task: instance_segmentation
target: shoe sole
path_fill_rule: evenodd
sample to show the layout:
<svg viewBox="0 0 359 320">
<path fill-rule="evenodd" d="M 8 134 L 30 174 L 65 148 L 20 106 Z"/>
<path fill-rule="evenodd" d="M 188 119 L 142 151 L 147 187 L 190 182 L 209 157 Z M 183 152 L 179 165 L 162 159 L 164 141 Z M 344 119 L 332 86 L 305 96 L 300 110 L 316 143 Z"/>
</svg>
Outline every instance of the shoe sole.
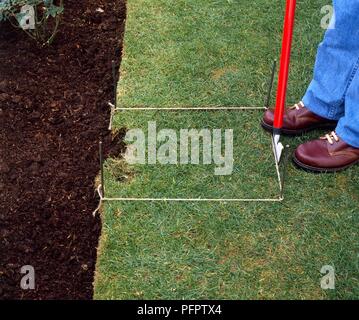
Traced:
<svg viewBox="0 0 359 320">
<path fill-rule="evenodd" d="M 295 165 L 301 169 L 303 169 L 303 170 L 315 173 L 334 173 L 343 171 L 355 165 L 359 164 L 359 159 L 353 163 L 345 166 L 344 167 L 332 168 L 327 168 L 315 167 L 307 165 L 303 163 L 296 158 L 295 153 L 294 153 L 292 158 Z"/>
<path fill-rule="evenodd" d="M 295 136 L 300 135 L 307 133 L 311 131 L 318 130 L 333 130 L 336 128 L 336 124 L 321 124 L 323 125 L 318 125 L 314 126 L 304 129 L 297 130 L 283 129 L 283 128 L 280 130 L 283 135 L 291 136 Z M 270 125 L 269 125 L 262 120 L 261 125 L 265 130 L 272 133 L 274 129 L 274 127 Z"/>
</svg>

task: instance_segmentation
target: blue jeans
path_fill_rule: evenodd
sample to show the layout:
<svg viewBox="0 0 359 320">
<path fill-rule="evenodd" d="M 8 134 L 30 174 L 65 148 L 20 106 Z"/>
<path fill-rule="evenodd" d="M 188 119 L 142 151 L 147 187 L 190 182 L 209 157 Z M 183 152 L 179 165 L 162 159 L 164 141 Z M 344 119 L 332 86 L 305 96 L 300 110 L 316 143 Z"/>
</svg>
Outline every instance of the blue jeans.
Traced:
<svg viewBox="0 0 359 320">
<path fill-rule="evenodd" d="M 319 47 L 316 60 L 313 79 L 303 99 L 304 103 L 309 110 L 318 115 L 331 120 L 339 120 L 336 130 L 338 136 L 351 146 L 359 148 L 359 0 L 334 0 L 335 24 L 333 24 L 333 29 L 328 29 L 322 42 Z"/>
</svg>

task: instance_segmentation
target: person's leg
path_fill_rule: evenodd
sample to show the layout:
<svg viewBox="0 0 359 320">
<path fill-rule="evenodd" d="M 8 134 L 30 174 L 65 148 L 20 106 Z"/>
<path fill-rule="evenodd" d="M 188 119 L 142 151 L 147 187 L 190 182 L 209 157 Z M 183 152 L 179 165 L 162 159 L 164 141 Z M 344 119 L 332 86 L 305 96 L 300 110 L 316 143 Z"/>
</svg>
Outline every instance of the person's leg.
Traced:
<svg viewBox="0 0 359 320">
<path fill-rule="evenodd" d="M 314 77 L 303 99 L 305 106 L 314 113 L 322 117 L 333 120 L 339 120 L 344 114 L 344 104 L 346 97 L 347 91 L 356 75 L 358 69 L 359 55 L 359 0 L 334 0 L 335 24 L 333 29 L 328 29 L 325 35 L 324 40 L 319 46 L 314 71 Z M 349 125 L 345 122 L 339 126 L 339 131 L 344 132 L 343 128 Z M 351 96 L 356 95 L 352 91 Z M 352 128 L 348 129 L 345 130 L 353 130 Z"/>
<path fill-rule="evenodd" d="M 348 144 L 354 147 L 359 148 L 359 71 L 357 71 L 347 91 L 345 98 L 345 114 L 340 120 L 336 129 L 336 134 Z"/>
</svg>

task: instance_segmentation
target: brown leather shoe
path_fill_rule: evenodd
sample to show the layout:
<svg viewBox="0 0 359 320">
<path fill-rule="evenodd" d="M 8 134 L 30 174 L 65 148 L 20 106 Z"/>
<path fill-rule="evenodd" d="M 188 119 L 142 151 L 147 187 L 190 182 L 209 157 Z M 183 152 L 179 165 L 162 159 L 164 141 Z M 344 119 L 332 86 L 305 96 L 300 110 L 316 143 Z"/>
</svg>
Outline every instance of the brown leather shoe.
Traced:
<svg viewBox="0 0 359 320">
<path fill-rule="evenodd" d="M 337 124 L 337 121 L 329 120 L 321 117 L 315 114 L 305 107 L 303 102 L 302 102 L 286 109 L 284 116 L 283 123 L 283 127 L 281 130 L 282 133 L 288 135 L 298 135 L 316 129 L 321 129 L 334 130 Z M 274 111 L 269 109 L 265 112 L 264 117 L 261 124 L 264 129 L 271 132 L 273 131 L 274 115 Z"/>
<path fill-rule="evenodd" d="M 337 172 L 348 168 L 355 164 L 359 163 L 359 148 L 355 148 L 347 144 L 337 136 L 335 132 L 331 133 L 317 140 L 311 141 L 301 145 L 295 151 L 293 159 L 294 163 L 301 168 L 315 172 Z"/>
</svg>

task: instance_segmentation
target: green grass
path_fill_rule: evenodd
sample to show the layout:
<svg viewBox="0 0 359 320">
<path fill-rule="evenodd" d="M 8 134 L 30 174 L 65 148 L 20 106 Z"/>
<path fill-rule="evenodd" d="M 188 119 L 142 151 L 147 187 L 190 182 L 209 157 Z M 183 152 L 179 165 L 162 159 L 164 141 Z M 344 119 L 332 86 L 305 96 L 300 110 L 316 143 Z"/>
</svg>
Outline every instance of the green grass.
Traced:
<svg viewBox="0 0 359 320">
<path fill-rule="evenodd" d="M 358 274 L 358 224 L 359 176 L 357 167 L 334 175 L 315 175 L 297 170 L 290 164 L 288 168 L 285 201 L 281 203 L 137 203 L 107 202 L 102 209 L 103 227 L 99 250 L 95 286 L 95 299 L 355 299 L 359 297 Z M 272 59 L 277 57 L 280 49 L 283 1 L 251 0 L 215 0 L 128 0 L 128 14 L 118 104 L 123 107 L 144 106 L 148 107 L 189 106 L 262 106 Z M 120 159 L 109 159 L 106 164 L 107 196 L 142 197 L 212 197 L 216 198 L 275 197 L 278 193 L 269 136 L 258 127 L 262 112 L 145 112 L 117 112 L 114 121 L 115 128 L 146 128 L 148 121 L 157 121 L 158 128 L 234 128 L 234 171 L 232 176 L 218 177 L 213 175 L 213 166 L 138 166 L 128 166 Z M 288 102 L 298 102 L 310 80 L 317 46 L 323 33 L 320 27 L 320 8 L 328 2 L 321 0 L 298 1 L 298 14 L 289 87 Z M 336 270 L 336 290 L 326 292 L 320 288 L 320 268 L 325 265 L 333 265 Z M 321 132 L 315 132 L 310 135 L 286 140 L 293 148 L 300 143 L 318 136 Z"/>
</svg>

